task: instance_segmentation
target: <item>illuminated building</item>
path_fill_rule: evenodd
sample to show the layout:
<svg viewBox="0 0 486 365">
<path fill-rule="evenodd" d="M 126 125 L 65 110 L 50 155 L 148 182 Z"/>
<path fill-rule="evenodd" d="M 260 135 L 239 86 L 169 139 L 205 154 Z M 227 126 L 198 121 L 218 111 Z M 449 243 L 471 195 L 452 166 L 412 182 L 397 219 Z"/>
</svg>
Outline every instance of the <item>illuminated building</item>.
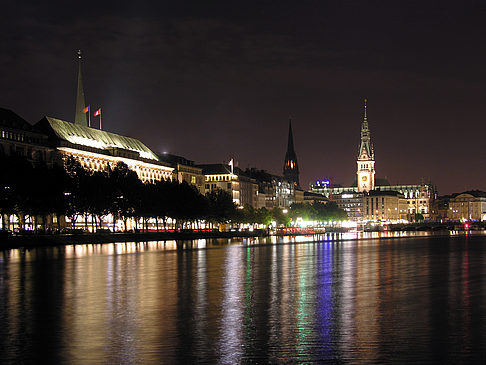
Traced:
<svg viewBox="0 0 486 365">
<path fill-rule="evenodd" d="M 481 221 L 486 220 L 486 192 L 474 190 L 453 195 L 449 200 L 449 207 L 448 218 L 451 220 L 463 220 Z"/>
<path fill-rule="evenodd" d="M 430 211 L 431 220 L 440 221 L 442 222 L 448 220 L 450 215 L 449 208 L 449 203 L 452 196 L 453 195 L 447 195 L 443 196 L 439 196 L 435 199 L 433 200 Z"/>
<path fill-rule="evenodd" d="M 359 203 L 359 193 L 364 200 L 369 193 L 397 194 L 403 196 L 407 205 L 406 209 L 408 214 L 421 214 L 426 219 L 431 219 L 431 207 L 437 196 L 436 188 L 432 184 L 398 185 L 390 185 L 386 179 L 380 178 L 375 178 L 375 167 L 374 150 L 371 140 L 367 117 L 367 101 L 365 98 L 364 113 L 364 117 L 361 128 L 361 140 L 358 154 L 356 179 L 353 185 L 344 187 L 335 185 L 328 179 L 320 179 L 311 185 L 311 191 L 321 194 L 337 203 L 339 207 L 345 210 L 351 220 L 359 221 L 363 219 L 367 220 L 365 212 L 364 214 L 365 200 L 361 202 L 362 208 Z"/>
<path fill-rule="evenodd" d="M 137 173 L 140 180 L 153 182 L 161 179 L 172 180 L 174 168 L 168 164 L 159 160 L 156 154 L 141 142 L 136 139 L 96 129 L 49 117 L 45 117 L 34 126 L 48 136 L 50 145 L 58 151 L 62 157 L 73 156 L 80 162 L 83 167 L 89 170 L 100 171 L 105 169 L 108 165 L 114 167 L 118 161 L 126 163 L 129 168 Z"/>
<path fill-rule="evenodd" d="M 293 190 L 294 192 L 294 203 L 303 203 L 305 199 L 305 193 L 303 189 L 295 185 Z"/>
<path fill-rule="evenodd" d="M 289 120 L 288 146 L 285 158 L 283 170 L 283 174 L 284 178 L 293 183 L 294 185 L 299 186 L 299 171 L 297 159 L 294 149 L 293 137 L 292 130 L 291 120 Z"/>
<path fill-rule="evenodd" d="M 364 117 L 361 129 L 361 138 L 357 162 L 357 182 L 358 192 L 369 192 L 375 188 L 375 170 L 374 149 L 371 140 L 370 132 L 367 119 L 367 98 L 364 101 Z"/>
<path fill-rule="evenodd" d="M 408 209 L 408 205 L 404 195 L 394 191 L 383 191 L 373 190 L 363 196 L 363 221 L 384 221 L 393 223 L 397 223 L 407 219 Z"/>
<path fill-rule="evenodd" d="M 325 204 L 330 200 L 321 194 L 312 192 L 311 191 L 307 191 L 305 192 L 304 193 L 304 202 L 307 203 L 321 203 Z"/>
<path fill-rule="evenodd" d="M 376 190 L 385 191 L 396 191 L 404 195 L 405 199 L 407 199 L 407 208 L 409 214 L 421 214 L 425 219 L 429 219 L 431 216 L 431 209 L 433 202 L 437 197 L 436 187 L 431 184 L 427 184 L 414 185 L 404 185 L 382 186 L 376 187 Z"/>
<path fill-rule="evenodd" d="M 258 182 L 258 203 L 256 208 L 260 208 L 264 207 L 271 210 L 274 207 L 287 208 L 295 202 L 303 202 L 304 196 L 301 189 L 293 182 L 288 180 L 288 178 L 272 174 L 271 174 L 263 170 L 253 168 L 245 170 L 245 175 L 250 177 Z"/>
<path fill-rule="evenodd" d="M 347 192 L 337 193 L 337 192 L 332 194 L 330 200 L 334 201 L 340 209 L 343 209 L 346 213 L 349 219 L 353 221 L 357 221 L 361 220 L 363 214 L 362 210 L 363 202 L 363 198 L 364 194 L 360 192 Z"/>
<path fill-rule="evenodd" d="M 231 165 L 221 164 L 203 164 L 196 167 L 201 168 L 205 178 L 205 186 L 204 193 L 209 193 L 219 189 L 229 192 L 231 195 L 235 204 L 239 206 L 249 205 L 255 207 L 257 206 L 258 183 L 255 180 L 245 175 L 242 170 Z"/>
<path fill-rule="evenodd" d="M 193 161 L 187 159 L 183 157 L 165 153 L 163 154 L 156 154 L 159 160 L 167 163 L 174 168 L 173 174 L 173 178 L 180 183 L 185 182 L 191 185 L 196 186 L 198 190 L 201 194 L 205 194 L 205 185 L 204 187 L 205 179 L 202 173 L 202 168 L 196 167 Z"/>
</svg>

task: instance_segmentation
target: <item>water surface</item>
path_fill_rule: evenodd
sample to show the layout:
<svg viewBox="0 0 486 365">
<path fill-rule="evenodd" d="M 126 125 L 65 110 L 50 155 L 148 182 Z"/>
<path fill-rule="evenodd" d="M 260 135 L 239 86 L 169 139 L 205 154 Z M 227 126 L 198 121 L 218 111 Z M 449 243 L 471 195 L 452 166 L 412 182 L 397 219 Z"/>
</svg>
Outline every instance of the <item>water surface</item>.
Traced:
<svg viewBox="0 0 486 365">
<path fill-rule="evenodd" d="M 435 237 L 425 234 L 416 238 L 407 233 L 404 237 L 358 240 L 351 236 L 349 240 L 333 241 L 324 235 L 317 243 L 308 237 L 278 239 L 206 240 L 179 242 L 179 251 L 176 241 L 95 245 L 76 245 L 0 252 L 0 363 L 33 363 L 38 362 L 83 364 L 100 363 L 222 363 L 309 363 L 322 361 L 332 363 L 484 363 L 486 346 L 486 236 L 479 235 Z"/>
</svg>

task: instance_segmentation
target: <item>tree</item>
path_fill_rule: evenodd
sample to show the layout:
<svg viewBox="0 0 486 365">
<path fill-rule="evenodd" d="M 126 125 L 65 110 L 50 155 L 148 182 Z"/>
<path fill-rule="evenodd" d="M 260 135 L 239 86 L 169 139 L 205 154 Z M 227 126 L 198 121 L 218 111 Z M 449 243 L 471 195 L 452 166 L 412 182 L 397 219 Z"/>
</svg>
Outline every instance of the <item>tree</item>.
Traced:
<svg viewBox="0 0 486 365">
<path fill-rule="evenodd" d="M 114 218 L 119 217 L 122 219 L 124 226 L 124 230 L 127 231 L 127 223 L 128 219 L 134 217 L 136 208 L 138 206 L 140 197 L 139 194 L 142 183 L 135 172 L 129 169 L 125 163 L 120 161 L 116 164 L 114 168 L 108 171 L 109 177 L 110 185 L 113 190 L 111 206 L 111 210 Z"/>
<path fill-rule="evenodd" d="M 289 224 L 290 220 L 289 216 L 286 214 L 284 214 L 282 209 L 278 207 L 274 207 L 271 212 L 273 220 L 276 222 L 277 226 L 278 226 L 284 225 L 285 226 Z"/>
<path fill-rule="evenodd" d="M 234 216 L 236 211 L 236 206 L 232 199 L 232 197 L 230 193 L 221 189 L 217 189 L 207 194 L 208 204 L 208 208 L 207 219 L 211 222 L 220 224 L 229 222 Z"/>
<path fill-rule="evenodd" d="M 267 226 L 272 222 L 272 212 L 267 209 L 264 207 L 257 209 L 256 214 L 256 223 L 261 224 Z"/>
</svg>

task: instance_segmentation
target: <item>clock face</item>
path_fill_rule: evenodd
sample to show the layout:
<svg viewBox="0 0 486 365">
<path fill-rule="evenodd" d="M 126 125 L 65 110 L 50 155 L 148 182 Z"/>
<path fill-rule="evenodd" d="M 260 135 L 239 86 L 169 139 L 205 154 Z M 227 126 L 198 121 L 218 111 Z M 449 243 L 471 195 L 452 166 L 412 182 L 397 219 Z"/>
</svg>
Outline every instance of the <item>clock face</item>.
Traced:
<svg viewBox="0 0 486 365">
<path fill-rule="evenodd" d="M 363 176 L 362 179 L 362 181 L 367 181 L 367 177 L 365 176 Z"/>
</svg>

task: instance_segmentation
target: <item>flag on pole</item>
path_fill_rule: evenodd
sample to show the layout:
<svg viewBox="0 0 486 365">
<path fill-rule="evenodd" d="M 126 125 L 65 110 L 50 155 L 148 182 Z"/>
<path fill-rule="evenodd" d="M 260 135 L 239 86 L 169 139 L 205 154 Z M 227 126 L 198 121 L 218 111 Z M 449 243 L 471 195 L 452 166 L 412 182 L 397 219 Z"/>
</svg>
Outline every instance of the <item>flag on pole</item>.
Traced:
<svg viewBox="0 0 486 365">
<path fill-rule="evenodd" d="M 234 163 L 232 158 L 228 164 L 231 168 L 231 173 L 233 173 L 234 167 Z"/>
<path fill-rule="evenodd" d="M 89 106 L 90 105 L 86 106 L 83 110 L 84 114 L 85 113 L 89 112 Z"/>
<path fill-rule="evenodd" d="M 99 109 L 95 111 L 94 116 L 99 116 L 99 128 L 101 131 L 102 127 L 102 119 L 101 106 Z"/>
</svg>

